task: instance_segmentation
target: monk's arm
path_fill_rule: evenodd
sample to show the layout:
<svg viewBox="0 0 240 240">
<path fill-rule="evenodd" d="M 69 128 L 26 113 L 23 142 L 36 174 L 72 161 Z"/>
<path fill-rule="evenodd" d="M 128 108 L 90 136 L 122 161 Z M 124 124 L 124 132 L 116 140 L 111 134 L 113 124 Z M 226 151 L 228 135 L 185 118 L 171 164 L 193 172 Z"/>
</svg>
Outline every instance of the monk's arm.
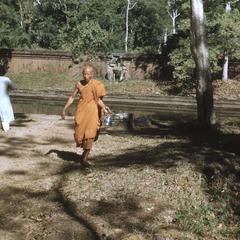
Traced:
<svg viewBox="0 0 240 240">
<path fill-rule="evenodd" d="M 104 110 L 105 114 L 111 114 L 112 112 L 109 107 L 104 104 L 102 97 L 98 99 L 98 106 L 102 108 Z"/>
<path fill-rule="evenodd" d="M 73 93 L 71 94 L 66 103 L 62 111 L 61 115 L 62 119 L 65 119 L 66 113 L 67 110 L 72 103 L 73 103 L 74 99 L 78 92 L 78 88 L 76 86 L 75 89 Z"/>
</svg>

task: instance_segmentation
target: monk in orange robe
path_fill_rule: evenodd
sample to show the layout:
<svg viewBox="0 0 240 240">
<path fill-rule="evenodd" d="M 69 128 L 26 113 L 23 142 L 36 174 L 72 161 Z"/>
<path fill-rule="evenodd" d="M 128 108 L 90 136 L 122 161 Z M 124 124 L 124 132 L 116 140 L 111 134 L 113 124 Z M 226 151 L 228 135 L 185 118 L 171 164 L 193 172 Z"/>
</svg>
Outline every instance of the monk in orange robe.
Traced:
<svg viewBox="0 0 240 240">
<path fill-rule="evenodd" d="M 83 80 L 78 82 L 75 87 L 74 91 L 68 99 L 64 107 L 61 115 L 62 119 L 65 119 L 67 109 L 73 102 L 76 95 L 80 94 L 79 102 L 78 102 L 75 114 L 75 128 L 74 137 L 77 147 L 82 147 L 83 149 L 82 157 L 80 162 L 86 167 L 90 167 L 92 164 L 88 160 L 88 156 L 95 140 L 97 140 L 99 132 L 101 125 L 101 118 L 102 114 L 111 114 L 110 108 L 103 103 L 103 98 L 106 94 L 104 86 L 100 81 L 93 79 L 94 73 L 94 68 L 90 65 L 88 65 L 83 68 Z"/>
</svg>

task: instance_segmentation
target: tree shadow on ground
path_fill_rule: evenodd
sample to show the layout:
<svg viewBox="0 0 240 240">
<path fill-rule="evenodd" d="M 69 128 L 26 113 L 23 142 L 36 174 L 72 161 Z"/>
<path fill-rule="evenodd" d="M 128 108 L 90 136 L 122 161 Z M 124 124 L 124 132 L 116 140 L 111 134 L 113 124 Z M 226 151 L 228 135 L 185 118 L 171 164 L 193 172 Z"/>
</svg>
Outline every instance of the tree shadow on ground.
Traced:
<svg viewBox="0 0 240 240">
<path fill-rule="evenodd" d="M 55 190 L 56 196 L 55 201 L 59 203 L 63 208 L 65 212 L 66 213 L 74 219 L 84 226 L 90 231 L 92 235 L 92 239 L 97 240 L 101 240 L 103 236 L 100 236 L 100 235 L 97 228 L 96 227 L 92 222 L 88 215 L 81 213 L 79 215 L 79 211 L 77 209 L 77 204 L 73 202 L 66 198 L 65 194 L 62 194 L 61 187 L 56 189 Z"/>
<path fill-rule="evenodd" d="M 169 169 L 174 169 L 178 166 L 187 163 L 192 164 L 198 172 L 200 172 L 206 180 L 208 187 L 204 190 L 210 201 L 218 201 L 220 196 L 230 206 L 235 216 L 240 216 L 240 202 L 238 198 L 240 191 L 240 150 L 239 146 L 240 140 L 240 134 L 226 133 L 218 129 L 205 130 L 199 129 L 194 123 L 189 124 L 165 125 L 163 124 L 158 126 L 159 128 L 152 128 L 138 129 L 131 132 L 131 136 L 166 138 L 166 141 L 154 147 L 149 147 L 143 146 L 136 148 L 129 148 L 124 150 L 118 155 L 107 154 L 99 155 L 93 171 L 109 171 L 120 168 L 143 168 L 147 166 L 158 170 L 165 171 Z M 151 221 L 157 214 L 161 214 L 161 207 L 151 214 L 141 214 L 142 209 L 136 207 L 140 201 L 134 198 L 121 201 L 107 201 L 101 200 L 89 203 L 92 207 L 87 214 L 93 217 L 103 217 L 108 224 L 113 228 L 122 228 L 130 232 L 134 230 L 147 233 L 147 222 Z M 72 153 L 63 153 L 59 152 L 58 156 L 67 162 Z M 113 133 L 126 136 L 126 132 L 121 131 Z M 135 221 L 137 217 L 138 215 L 138 221 Z M 177 227 L 173 225 L 172 228 Z"/>
<path fill-rule="evenodd" d="M 13 239 L 24 239 L 27 235 L 26 226 L 31 226 L 37 220 L 39 229 L 32 229 L 35 231 L 31 231 L 31 236 L 34 239 L 41 236 L 43 240 L 45 234 L 49 232 L 54 232 L 53 228 L 56 228 L 55 232 L 62 232 L 61 238 L 52 238 L 55 239 L 68 239 L 72 235 L 72 231 L 75 230 L 78 237 L 80 238 L 87 239 L 98 240 L 97 235 L 89 222 L 85 218 L 78 215 L 74 204 L 62 196 L 61 190 L 57 188 L 46 191 L 35 192 L 24 188 L 9 187 L 1 189 L 0 194 L 2 200 L 1 204 L 0 221 L 0 230 L 9 232 L 14 232 L 12 236 L 16 235 L 17 238 L 10 238 Z M 56 215 L 56 211 L 60 211 L 58 207 L 57 209 L 51 208 L 55 203 L 63 208 L 63 210 L 71 219 L 65 219 L 66 227 L 62 226 L 60 230 L 58 225 L 54 226 L 52 222 Z M 86 231 L 81 236 L 81 232 L 72 227 L 73 224 L 72 219 L 76 220 L 79 223 L 87 228 L 89 230 L 88 237 L 86 238 Z M 33 209 L 33 203 L 35 206 Z M 49 228 L 50 224 L 51 228 Z"/>
<path fill-rule="evenodd" d="M 32 139 L 34 138 L 22 138 L 12 137 L 10 138 L 2 138 L 0 141 L 3 145 L 2 149 L 0 151 L 0 156 L 4 156 L 14 158 L 19 158 L 21 157 L 19 152 L 23 151 L 27 148 L 31 147 L 33 145 L 31 144 L 37 143 Z"/>
<path fill-rule="evenodd" d="M 199 153 L 203 154 L 205 166 L 212 163 L 220 164 L 229 169 L 233 168 L 233 166 L 229 166 L 229 164 L 223 163 L 223 159 L 230 157 L 233 158 L 238 158 L 240 155 L 240 134 L 230 133 L 225 133 L 218 128 L 205 130 L 201 129 L 193 122 L 190 123 L 179 123 L 171 125 L 163 124 L 159 124 L 153 128 L 149 127 L 140 129 L 132 129 L 130 132 L 131 135 L 145 138 L 151 138 L 171 140 L 176 140 L 181 142 L 173 143 L 164 143 L 153 149 L 149 149 L 142 147 L 137 150 L 135 149 L 128 149 L 126 154 L 120 155 L 113 159 L 108 155 L 100 157 L 103 161 L 102 164 L 107 163 L 109 158 L 109 166 L 129 166 L 132 164 L 152 164 L 156 165 L 158 163 L 161 167 L 172 166 L 177 162 L 181 155 L 191 160 L 196 167 L 202 166 L 203 163 L 194 160 L 194 156 Z M 128 134 L 124 131 L 115 131 L 113 130 L 107 133 L 118 136 L 125 136 Z M 152 155 L 155 154 L 161 158 L 158 159 Z M 173 154 L 170 154 L 172 150 Z M 167 158 L 167 161 L 163 160 Z M 229 170 L 224 171 L 228 172 Z"/>
<path fill-rule="evenodd" d="M 15 175 L 13 176 L 18 175 L 26 175 L 29 173 L 27 171 L 21 170 L 15 170 L 17 171 L 13 170 L 14 171 L 9 170 L 11 171 L 5 171 L 5 174 L 8 175 Z"/>
<path fill-rule="evenodd" d="M 70 163 L 64 165 L 55 173 L 49 173 L 49 177 L 57 175 L 60 177 L 60 181 L 58 181 L 48 190 L 41 190 L 33 188 L 33 184 L 28 187 L 18 187 L 9 185 L 0 189 L 0 196 L 2 200 L 0 203 L 0 231 L 11 233 L 12 239 L 27 239 L 28 232 L 34 239 L 39 237 L 44 238 L 45 234 L 53 232 L 59 233 L 60 238 L 52 238 L 55 239 L 67 239 L 71 236 L 73 231 L 75 231 L 75 237 L 91 240 L 100 240 L 95 228 L 85 215 L 78 212 L 76 204 L 70 201 L 62 192 L 62 186 L 65 182 L 65 176 L 69 173 L 80 172 L 84 175 L 89 173 L 84 169 Z M 55 214 L 61 214 L 65 213 L 68 219 L 65 219 L 65 226 L 58 225 L 58 221 L 55 217 L 59 216 Z M 78 222 L 87 229 L 83 233 L 75 226 L 73 228 L 74 222 Z M 41 181 L 45 176 L 35 174 L 32 175 L 33 181 Z M 20 174 L 25 174 L 24 172 L 14 171 L 9 171 L 5 174 L 13 175 Z M 26 226 L 34 226 L 34 222 L 37 223 L 39 229 L 34 228 L 29 230 L 26 229 Z M 54 221 L 57 221 L 57 225 L 54 225 Z M 64 211 L 61 213 L 60 207 Z"/>
<path fill-rule="evenodd" d="M 147 137 L 165 138 L 182 139 L 188 140 L 192 145 L 201 146 L 206 146 L 226 152 L 231 152 L 236 154 L 240 154 L 240 134 L 232 133 L 225 133 L 221 131 L 220 126 L 210 129 L 203 129 L 199 128 L 199 127 L 195 121 L 183 123 L 181 122 L 173 122 L 169 124 L 164 122 L 160 123 L 155 122 L 151 120 L 151 125 L 154 127 L 147 127 L 131 129 L 130 128 L 128 132 L 124 131 L 116 131 L 112 130 L 107 132 L 113 135 L 119 135 L 119 136 L 123 135 L 130 134 L 134 136 Z"/>
<path fill-rule="evenodd" d="M 28 123 L 35 122 L 35 121 L 29 118 L 26 114 L 22 113 L 15 113 L 14 116 L 15 116 L 15 120 L 11 126 L 16 127 L 26 127 Z"/>
<path fill-rule="evenodd" d="M 80 162 L 81 156 L 79 154 L 68 151 L 64 151 L 55 149 L 52 149 L 48 151 L 45 155 L 55 154 L 61 159 L 65 161 Z"/>
<path fill-rule="evenodd" d="M 13 158 L 17 158 L 21 159 L 21 153 L 25 151 L 26 151 L 26 149 L 32 148 L 33 153 L 36 154 L 33 156 L 38 156 L 39 152 L 37 151 L 38 147 L 36 146 L 45 145 L 50 146 L 54 144 L 63 145 L 65 145 L 71 142 L 71 141 L 61 138 L 47 138 L 42 141 L 39 141 L 38 136 L 39 135 L 28 135 L 24 138 L 20 137 L 10 137 L 3 135 L 2 139 L 1 137 L 0 140 L 1 145 L 2 143 L 2 147 L 0 150 L 0 156 L 4 156 Z M 74 158 L 73 157 L 70 153 L 70 159 Z"/>
<path fill-rule="evenodd" d="M 176 167 L 179 164 L 190 163 L 195 166 L 197 171 L 202 172 L 208 180 L 209 186 L 208 190 L 215 189 L 206 193 L 213 195 L 216 191 L 222 195 L 223 186 L 227 184 L 226 193 L 231 193 L 233 197 L 230 199 L 229 203 L 235 214 L 239 216 L 239 211 L 240 205 L 237 197 L 240 191 L 239 187 L 240 165 L 240 153 L 238 145 L 240 142 L 240 136 L 236 134 L 224 133 L 218 130 L 214 130 L 205 132 L 198 130 L 196 126 L 183 124 L 175 126 L 164 126 L 164 132 L 161 128 L 137 130 L 130 132 L 134 136 L 150 137 L 148 136 L 166 137 L 169 139 L 176 139 L 177 141 L 172 141 L 162 143 L 155 147 L 130 148 L 116 156 L 108 154 L 100 155 L 93 170 L 99 170 L 108 172 L 112 169 L 118 168 L 143 167 L 147 166 L 158 169 L 165 170 Z M 55 202 L 61 205 L 66 213 L 74 219 L 88 228 L 92 233 L 95 239 L 101 239 L 102 236 L 92 222 L 91 215 L 104 216 L 108 223 L 114 228 L 121 226 L 128 231 L 132 231 L 136 229 L 140 231 L 147 231 L 146 223 L 162 212 L 166 206 L 157 205 L 151 213 L 143 213 L 139 204 L 142 200 L 132 197 L 124 200 L 120 202 L 99 200 L 93 204 L 89 215 L 82 213 L 78 210 L 78 203 L 71 202 L 61 189 L 66 182 L 65 175 L 79 171 L 79 168 L 67 161 L 74 161 L 78 155 L 71 152 L 52 149 L 46 155 L 56 154 L 60 158 L 68 162 L 56 173 L 61 177 L 59 183 L 48 191 L 41 191 L 35 192 L 32 190 L 24 188 L 5 188 L 0 191 L 1 199 L 4 199 L 6 206 L 0 217 L 2 220 L 0 223 L 0 229 L 10 230 L 14 228 L 14 222 L 11 217 L 21 214 L 21 209 L 16 209 L 12 212 L 8 212 L 10 208 L 22 202 L 22 199 L 44 199 L 50 202 Z M 82 169 L 81 174 L 89 174 Z M 10 204 L 14 199 L 14 205 Z M 21 225 L 15 227 L 21 229 Z M 134 221 L 137 217 L 139 221 Z"/>
<path fill-rule="evenodd" d="M 135 136 L 148 137 L 154 136 L 163 137 L 170 139 L 177 139 L 181 141 L 177 142 L 169 142 L 161 144 L 152 149 L 145 148 L 137 149 L 129 149 L 124 153 L 115 157 L 107 155 L 99 157 L 99 168 L 112 167 L 129 167 L 133 164 L 140 165 L 150 165 L 156 168 L 167 169 L 175 166 L 180 162 L 188 161 L 195 166 L 197 171 L 201 172 L 206 177 L 209 187 L 208 194 L 215 196 L 217 195 L 222 197 L 229 194 L 231 199 L 229 203 L 235 213 L 240 216 L 240 201 L 236 198 L 240 193 L 240 134 L 230 133 L 229 132 L 225 133 L 218 128 L 205 130 L 201 129 L 194 123 L 188 124 L 183 123 L 172 126 L 156 129 L 147 128 L 140 130 L 135 130 L 130 133 Z"/>
<path fill-rule="evenodd" d="M 163 229 L 173 230 L 173 229 L 177 230 L 177 226 L 173 224 L 166 226 L 166 223 L 164 224 L 163 216 L 167 214 L 163 213 L 171 211 L 171 206 L 163 204 L 159 202 L 155 202 L 151 199 L 146 199 L 131 195 L 129 192 L 129 195 L 123 199 L 118 196 L 114 196 L 112 201 L 102 200 L 91 202 L 91 206 L 89 210 L 89 215 L 100 217 L 103 222 L 102 224 L 109 225 L 111 229 L 122 229 L 115 237 L 117 238 L 124 233 L 132 233 L 134 232 L 149 233 L 150 224 L 154 224 L 152 223 L 156 220 L 159 215 L 162 217 L 162 221 L 157 220 L 158 221 L 158 231 L 161 231 Z"/>
</svg>

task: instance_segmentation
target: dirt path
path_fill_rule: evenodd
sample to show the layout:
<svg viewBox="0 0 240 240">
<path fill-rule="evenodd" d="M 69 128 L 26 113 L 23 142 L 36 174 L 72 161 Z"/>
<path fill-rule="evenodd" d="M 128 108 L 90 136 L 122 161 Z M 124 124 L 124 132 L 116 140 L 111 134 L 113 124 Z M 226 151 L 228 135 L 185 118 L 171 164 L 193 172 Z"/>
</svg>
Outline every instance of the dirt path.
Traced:
<svg viewBox="0 0 240 240">
<path fill-rule="evenodd" d="M 75 150 L 72 138 L 71 119 L 65 122 L 58 121 L 59 116 L 33 115 L 29 116 L 19 115 L 17 119 L 16 123 L 8 133 L 0 132 L 0 173 L 1 187 L 0 194 L 1 198 L 0 203 L 0 240 L 38 239 L 93 239 L 88 229 L 75 217 L 68 211 L 62 198 L 60 184 L 69 166 L 73 167 L 73 162 L 64 161 L 59 158 L 55 158 L 49 157 L 49 151 L 58 149 L 62 150 L 66 149 L 74 153 Z"/>
<path fill-rule="evenodd" d="M 217 239 L 234 239 L 239 230 L 239 223 L 235 218 L 235 210 L 239 205 L 237 198 L 232 209 L 221 210 L 225 204 L 230 206 L 231 202 L 226 200 L 230 193 L 235 195 L 239 193 L 238 182 L 238 175 L 240 167 L 239 138 L 239 125 L 231 125 L 228 132 L 223 135 L 210 135 L 201 140 L 199 135 L 194 136 L 193 132 L 186 131 L 187 135 L 181 134 L 182 128 L 174 129 L 165 125 L 159 124 L 154 128 L 139 133 L 129 134 L 115 127 L 110 131 L 103 131 L 91 154 L 90 158 L 95 159 L 95 166 L 92 171 L 85 170 L 77 163 L 78 157 L 73 139 L 73 120 L 70 116 L 66 121 L 59 120 L 59 116 L 18 114 L 17 119 L 11 130 L 7 134 L 0 130 L 0 240 L 40 240 L 44 239 L 55 240 L 75 239 L 84 240 L 103 239 L 102 234 L 109 237 L 104 239 L 128 240 Z M 205 166 L 214 187 L 210 190 L 204 170 Z M 217 195 L 221 200 L 212 201 Z M 221 180 L 215 183 L 215 179 Z M 233 133 L 235 127 L 237 131 Z"/>
<path fill-rule="evenodd" d="M 39 115 L 30 115 L 18 114 L 16 122 L 8 133 L 0 132 L 0 162 L 1 166 L 0 175 L 1 182 L 0 221 L 0 240 L 39 239 L 80 239 L 84 240 L 99 239 L 99 235 L 106 232 L 115 234 L 126 235 L 132 231 L 128 229 L 128 222 L 134 221 L 138 224 L 146 218 L 152 219 L 156 211 L 166 218 L 163 222 L 172 221 L 173 208 L 167 206 L 173 193 L 167 194 L 169 186 L 157 194 L 153 191 L 147 200 L 145 196 L 151 192 L 152 185 L 161 190 L 164 175 L 171 176 L 171 181 L 176 181 L 176 175 L 163 171 L 157 170 L 160 166 L 156 163 L 156 171 L 152 167 L 142 168 L 153 155 L 157 161 L 157 152 L 152 152 L 152 148 L 156 147 L 161 143 L 173 143 L 176 141 L 153 136 L 143 137 L 132 136 L 117 133 L 110 135 L 104 132 L 94 147 L 91 158 L 97 159 L 95 170 L 90 172 L 83 169 L 75 162 L 78 158 L 73 139 L 72 120 L 71 116 L 65 121 L 59 120 L 59 116 Z M 141 209 L 132 215 L 134 206 L 140 198 L 144 199 L 141 204 Z M 95 213 L 91 213 L 92 209 L 98 201 L 100 206 L 96 206 Z M 113 208 L 109 205 L 108 201 L 113 201 Z M 109 210 L 111 213 L 109 217 L 105 211 Z M 122 222 L 115 224 L 116 218 Z M 161 207 L 157 202 L 161 199 Z M 165 201 L 160 195 L 165 195 Z M 140 151 L 136 155 L 135 150 Z M 114 224 L 111 227 L 111 220 Z"/>
</svg>

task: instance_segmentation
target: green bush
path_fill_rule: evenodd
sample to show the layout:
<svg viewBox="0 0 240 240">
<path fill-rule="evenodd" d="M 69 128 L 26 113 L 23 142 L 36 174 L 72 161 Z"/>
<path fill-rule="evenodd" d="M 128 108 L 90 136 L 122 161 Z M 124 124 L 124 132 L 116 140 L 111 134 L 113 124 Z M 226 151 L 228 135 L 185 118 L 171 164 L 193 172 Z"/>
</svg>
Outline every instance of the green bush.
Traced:
<svg viewBox="0 0 240 240">
<path fill-rule="evenodd" d="M 94 55 L 97 53 L 103 53 L 107 51 L 108 47 L 108 33 L 100 27 L 98 23 L 94 21 L 83 21 L 82 23 L 77 26 L 74 34 L 75 34 L 76 38 L 75 38 L 73 43 L 72 44 L 72 51 L 75 56 L 78 56 L 83 53 L 83 54 Z"/>
<path fill-rule="evenodd" d="M 194 73 L 195 65 L 191 55 L 190 44 L 189 38 L 187 39 L 181 39 L 177 48 L 176 48 L 171 52 L 169 56 L 170 58 L 170 63 L 173 67 L 174 65 L 173 76 L 177 87 L 183 90 L 183 89 L 187 91 L 188 89 L 193 88 L 194 84 Z"/>
</svg>

